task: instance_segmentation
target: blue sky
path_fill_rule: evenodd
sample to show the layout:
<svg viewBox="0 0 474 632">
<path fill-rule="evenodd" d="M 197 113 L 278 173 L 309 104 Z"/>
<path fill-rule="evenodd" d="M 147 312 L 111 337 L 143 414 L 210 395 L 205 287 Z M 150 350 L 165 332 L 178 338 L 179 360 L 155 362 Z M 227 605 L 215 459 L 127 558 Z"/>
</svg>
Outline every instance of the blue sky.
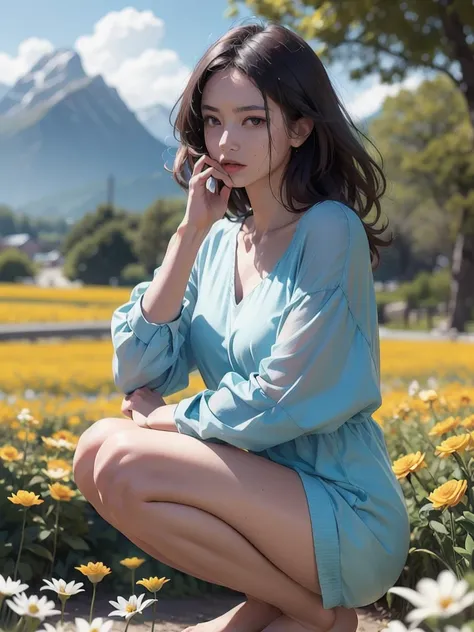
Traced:
<svg viewBox="0 0 474 632">
<path fill-rule="evenodd" d="M 11 84 L 42 54 L 58 47 L 76 48 L 81 55 L 88 74 L 102 74 L 108 83 L 115 86 L 128 105 L 135 109 L 159 102 L 169 105 L 174 101 L 187 75 L 206 48 L 237 21 L 223 17 L 227 6 L 227 0 L 114 0 L 45 0 L 0 0 L 0 83 Z M 366 80 L 362 83 L 351 82 L 341 67 L 330 67 L 328 71 L 338 93 L 353 115 L 363 117 L 378 108 L 385 95 L 397 91 L 396 87 L 380 86 L 374 78 Z M 238 21 L 252 15 L 243 5 Z"/>
</svg>

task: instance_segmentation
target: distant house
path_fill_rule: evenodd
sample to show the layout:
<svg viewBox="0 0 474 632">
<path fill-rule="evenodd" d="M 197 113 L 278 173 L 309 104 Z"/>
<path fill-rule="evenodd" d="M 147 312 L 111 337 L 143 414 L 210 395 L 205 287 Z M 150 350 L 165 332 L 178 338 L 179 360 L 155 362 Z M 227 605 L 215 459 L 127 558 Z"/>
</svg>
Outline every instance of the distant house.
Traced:
<svg viewBox="0 0 474 632">
<path fill-rule="evenodd" d="M 36 254 L 40 252 L 40 246 L 36 240 L 32 236 L 27 233 L 19 233 L 17 234 L 9 235 L 5 237 L 0 237 L 0 251 L 10 248 L 15 248 L 25 253 L 32 261 Z"/>
</svg>

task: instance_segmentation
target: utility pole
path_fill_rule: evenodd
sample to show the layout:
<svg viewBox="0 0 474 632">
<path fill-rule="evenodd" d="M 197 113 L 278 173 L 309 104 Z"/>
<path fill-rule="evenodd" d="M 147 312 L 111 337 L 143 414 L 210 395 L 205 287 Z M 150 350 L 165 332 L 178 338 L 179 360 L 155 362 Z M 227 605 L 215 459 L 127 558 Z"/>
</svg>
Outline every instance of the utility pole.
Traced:
<svg viewBox="0 0 474 632">
<path fill-rule="evenodd" d="M 115 179 L 113 175 L 110 175 L 107 180 L 107 204 L 109 208 L 113 208 L 114 204 L 115 190 Z"/>
</svg>

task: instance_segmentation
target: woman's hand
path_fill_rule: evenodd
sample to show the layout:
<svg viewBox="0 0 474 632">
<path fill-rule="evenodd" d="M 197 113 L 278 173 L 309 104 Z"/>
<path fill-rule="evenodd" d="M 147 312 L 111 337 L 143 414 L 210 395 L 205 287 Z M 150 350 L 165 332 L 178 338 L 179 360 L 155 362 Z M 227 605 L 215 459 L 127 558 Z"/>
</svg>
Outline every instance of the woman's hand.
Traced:
<svg viewBox="0 0 474 632">
<path fill-rule="evenodd" d="M 186 212 L 183 221 L 192 225 L 199 230 L 207 230 L 218 220 L 224 217 L 231 191 L 234 185 L 229 175 L 218 162 L 207 155 L 202 155 L 197 161 L 194 166 L 193 173 L 189 182 L 189 192 Z M 217 189 L 214 193 L 208 190 L 206 184 L 211 176 L 216 179 L 223 181 L 224 185 L 219 193 Z M 204 165 L 212 165 L 205 169 Z"/>
<path fill-rule="evenodd" d="M 141 387 L 130 394 L 124 397 L 121 407 L 121 412 L 132 419 L 138 425 L 147 429 L 147 417 L 155 410 L 167 404 L 161 395 L 157 392 L 145 387 Z"/>
</svg>

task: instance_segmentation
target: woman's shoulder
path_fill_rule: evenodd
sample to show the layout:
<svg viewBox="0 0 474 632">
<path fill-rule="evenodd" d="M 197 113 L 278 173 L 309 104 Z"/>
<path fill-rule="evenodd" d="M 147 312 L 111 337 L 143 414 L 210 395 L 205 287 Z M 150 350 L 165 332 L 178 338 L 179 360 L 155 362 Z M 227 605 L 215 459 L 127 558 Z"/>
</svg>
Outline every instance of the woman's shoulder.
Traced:
<svg viewBox="0 0 474 632">
<path fill-rule="evenodd" d="M 362 274 L 371 272 L 370 251 L 367 235 L 362 220 L 356 212 L 344 203 L 334 200 L 326 200 L 316 204 L 307 211 L 302 219 L 302 246 L 300 264 L 300 272 L 308 287 L 313 287 L 313 291 L 347 286 L 348 276 L 355 272 Z"/>
</svg>

